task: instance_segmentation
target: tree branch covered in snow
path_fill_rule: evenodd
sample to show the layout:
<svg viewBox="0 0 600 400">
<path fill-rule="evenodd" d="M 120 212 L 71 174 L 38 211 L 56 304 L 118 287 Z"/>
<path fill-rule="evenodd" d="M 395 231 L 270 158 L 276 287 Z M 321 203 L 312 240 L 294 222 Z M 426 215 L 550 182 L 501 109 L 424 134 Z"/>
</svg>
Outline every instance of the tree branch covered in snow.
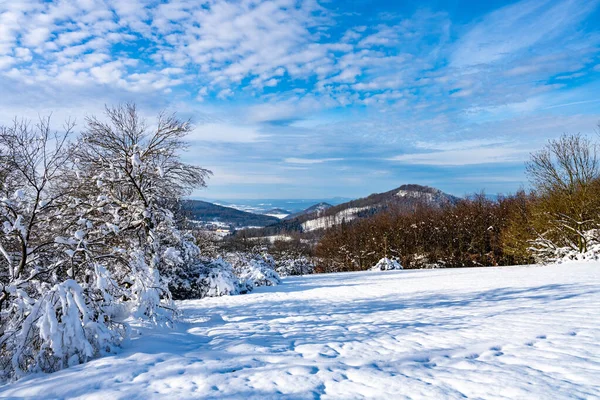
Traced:
<svg viewBox="0 0 600 400">
<path fill-rule="evenodd" d="M 0 362 L 3 378 L 16 378 L 33 371 L 53 371 L 111 351 L 127 336 L 128 326 L 125 320 L 131 316 L 150 320 L 155 323 L 171 323 L 175 310 L 169 289 L 171 267 L 178 262 L 187 268 L 198 263 L 199 251 L 192 238 L 179 230 L 171 210 L 179 198 L 204 185 L 210 171 L 182 163 L 179 158 L 180 151 L 185 148 L 184 136 L 191 130 L 190 122 L 181 122 L 173 115 L 160 114 L 155 128 L 151 129 L 139 116 L 133 104 L 106 109 L 107 123 L 90 116 L 83 131 L 75 141 L 69 141 L 75 125 L 68 122 L 61 133 L 52 132 L 49 117 L 34 125 L 26 121 L 15 120 L 13 124 L 0 130 L 0 178 Z"/>
</svg>

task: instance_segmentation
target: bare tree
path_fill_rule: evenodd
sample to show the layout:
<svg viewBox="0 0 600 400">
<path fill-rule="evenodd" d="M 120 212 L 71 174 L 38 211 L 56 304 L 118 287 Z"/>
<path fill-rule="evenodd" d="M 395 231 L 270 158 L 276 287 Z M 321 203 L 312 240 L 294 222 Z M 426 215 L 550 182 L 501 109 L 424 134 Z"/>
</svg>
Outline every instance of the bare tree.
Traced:
<svg viewBox="0 0 600 400">
<path fill-rule="evenodd" d="M 83 168 L 88 168 L 95 171 L 118 171 L 119 179 L 112 177 L 111 182 L 115 194 L 125 199 L 135 196 L 147 207 L 153 202 L 181 197 L 189 194 L 192 189 L 205 186 L 207 177 L 212 173 L 203 168 L 186 164 L 180 161 L 180 153 L 187 149 L 188 145 L 183 138 L 193 130 L 190 121 L 181 121 L 173 114 L 160 113 L 155 128 L 151 128 L 140 116 L 134 104 L 126 104 L 114 108 L 106 107 L 107 123 L 93 116 L 86 119 L 87 128 L 82 134 L 77 152 L 77 156 Z"/>
<path fill-rule="evenodd" d="M 588 138 L 579 134 L 565 135 L 556 140 L 550 140 L 544 149 L 531 155 L 531 159 L 526 166 L 526 170 L 537 191 L 543 194 L 561 192 L 570 194 L 589 189 L 600 176 L 600 166 L 597 145 Z"/>
<path fill-rule="evenodd" d="M 36 124 L 23 120 L 14 120 L 11 126 L 0 127 L 0 147 L 2 154 L 2 166 L 0 170 L 0 192 L 0 221 L 5 229 L 0 237 L 0 254 L 3 260 L 0 264 L 8 272 L 2 275 L 5 284 L 24 279 L 31 279 L 37 275 L 51 272 L 46 268 L 40 268 L 46 252 L 51 250 L 51 245 L 55 242 L 51 230 L 47 229 L 67 191 L 61 176 L 70 162 L 69 156 L 68 139 L 74 128 L 74 123 L 67 121 L 61 134 L 50 129 L 50 117 L 43 118 Z M 0 308 L 6 295 L 2 294 L 0 298 Z"/>
<path fill-rule="evenodd" d="M 583 253 L 588 249 L 589 236 L 585 233 L 598 226 L 599 210 L 598 196 L 600 187 L 600 163 L 597 144 L 581 134 L 565 134 L 558 139 L 549 141 L 545 148 L 536 153 L 532 154 L 530 162 L 526 166 L 526 171 L 539 197 L 537 216 L 542 222 L 538 228 L 539 239 L 557 246 L 566 246 L 571 247 Z"/>
</svg>

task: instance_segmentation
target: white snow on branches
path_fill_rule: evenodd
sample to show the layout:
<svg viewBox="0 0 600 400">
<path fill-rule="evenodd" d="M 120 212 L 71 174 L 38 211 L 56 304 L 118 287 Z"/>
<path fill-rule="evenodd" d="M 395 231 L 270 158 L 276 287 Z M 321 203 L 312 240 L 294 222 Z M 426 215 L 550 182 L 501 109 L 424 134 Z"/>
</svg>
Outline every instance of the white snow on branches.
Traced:
<svg viewBox="0 0 600 400">
<path fill-rule="evenodd" d="M 374 271 L 381 271 L 396 270 L 400 270 L 404 268 L 401 265 L 397 260 L 391 259 L 384 257 L 378 261 L 376 265 L 375 265 L 369 270 Z"/>
</svg>

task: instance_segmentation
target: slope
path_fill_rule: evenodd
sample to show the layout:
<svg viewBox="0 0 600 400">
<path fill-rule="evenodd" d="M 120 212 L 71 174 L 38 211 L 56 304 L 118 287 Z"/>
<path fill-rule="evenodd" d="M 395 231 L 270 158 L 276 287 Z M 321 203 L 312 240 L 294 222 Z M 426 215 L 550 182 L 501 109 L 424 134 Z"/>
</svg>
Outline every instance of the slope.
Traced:
<svg viewBox="0 0 600 400">
<path fill-rule="evenodd" d="M 292 219 L 300 217 L 305 215 L 309 215 L 317 213 L 322 212 L 334 206 L 330 204 L 325 202 L 320 202 L 306 209 L 299 212 L 288 215 L 285 219 Z"/>
<path fill-rule="evenodd" d="M 203 201 L 197 200 L 187 200 L 182 203 L 183 212 L 191 219 L 206 222 L 216 221 L 238 227 L 257 226 L 264 226 L 276 223 L 280 220 L 273 216 L 251 213 L 228 207 L 226 207 Z"/>
<path fill-rule="evenodd" d="M 183 320 L 172 330 L 144 330 L 117 355 L 100 359 L 49 375 L 32 376 L 0 388 L 0 397 L 35 398 L 95 398 L 128 399 L 170 398 L 243 399 L 287 398 L 300 399 L 421 398 L 461 399 L 466 398 L 506 399 L 515 398 L 557 399 L 566 398 L 596 398 L 600 396 L 600 313 L 600 262 L 544 266 L 347 273 L 288 278 L 279 287 L 259 288 L 254 294 L 181 302 Z"/>
<path fill-rule="evenodd" d="M 434 188 L 413 184 L 407 184 L 386 192 L 372 194 L 366 197 L 353 200 L 334 206 L 318 206 L 316 210 L 303 212 L 295 216 L 290 216 L 281 221 L 249 233 L 254 236 L 266 236 L 297 231 L 306 232 L 329 228 L 333 226 L 359 218 L 365 218 L 386 210 L 411 211 L 416 205 L 426 205 L 432 207 L 441 207 L 446 204 L 451 204 L 456 202 L 460 199 Z"/>
</svg>

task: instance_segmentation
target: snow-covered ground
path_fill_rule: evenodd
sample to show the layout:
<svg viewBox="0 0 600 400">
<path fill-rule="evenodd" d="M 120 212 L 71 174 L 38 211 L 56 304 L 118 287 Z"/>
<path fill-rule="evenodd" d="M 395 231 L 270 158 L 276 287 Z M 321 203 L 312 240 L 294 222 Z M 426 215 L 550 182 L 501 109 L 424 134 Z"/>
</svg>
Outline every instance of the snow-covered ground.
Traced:
<svg viewBox="0 0 600 400">
<path fill-rule="evenodd" d="M 477 398 L 544 399 L 600 397 L 600 263 L 583 263 L 552 266 L 350 273 L 287 278 L 281 286 L 258 289 L 255 294 L 182 302 L 183 320 L 174 330 L 144 330 L 117 355 L 103 358 L 53 374 L 33 376 L 0 388 L 0 397 L 47 398 L 149 399 L 216 398 L 262 399 L 365 398 Z"/>
<path fill-rule="evenodd" d="M 282 219 L 283 219 L 289 215 L 291 214 L 287 213 L 268 213 L 264 215 L 275 217 L 275 218 Z"/>
</svg>

